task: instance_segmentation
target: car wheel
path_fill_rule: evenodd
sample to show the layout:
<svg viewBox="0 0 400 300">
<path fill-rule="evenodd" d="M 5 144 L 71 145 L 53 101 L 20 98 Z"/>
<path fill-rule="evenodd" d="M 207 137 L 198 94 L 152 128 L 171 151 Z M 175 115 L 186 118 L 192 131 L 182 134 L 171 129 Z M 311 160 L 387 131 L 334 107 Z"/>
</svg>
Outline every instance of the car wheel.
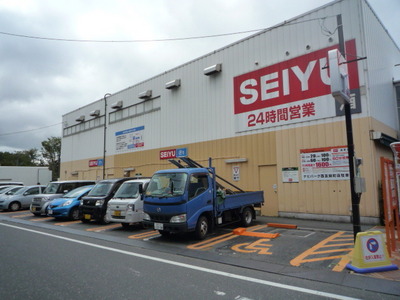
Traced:
<svg viewBox="0 0 400 300">
<path fill-rule="evenodd" d="M 162 230 L 158 230 L 161 235 L 165 237 L 170 236 L 170 232 L 168 231 Z"/>
<path fill-rule="evenodd" d="M 241 224 L 243 227 L 247 227 L 250 226 L 253 220 L 253 211 L 250 207 L 246 207 L 241 214 Z"/>
<path fill-rule="evenodd" d="M 105 213 L 105 215 L 101 217 L 98 221 L 100 224 L 105 224 L 103 225 L 108 224 L 111 222 L 107 220 L 106 215 Z"/>
<path fill-rule="evenodd" d="M 76 221 L 74 220 L 79 220 L 79 211 L 78 207 L 75 207 L 71 209 L 70 214 L 70 219 Z"/>
<path fill-rule="evenodd" d="M 21 204 L 18 202 L 12 202 L 11 204 L 10 202 L 9 209 L 11 211 L 17 211 L 21 209 Z"/>
<path fill-rule="evenodd" d="M 207 217 L 205 216 L 201 216 L 198 221 L 196 226 L 195 233 L 195 237 L 199 240 L 204 240 L 209 230 L 209 222 Z"/>
</svg>

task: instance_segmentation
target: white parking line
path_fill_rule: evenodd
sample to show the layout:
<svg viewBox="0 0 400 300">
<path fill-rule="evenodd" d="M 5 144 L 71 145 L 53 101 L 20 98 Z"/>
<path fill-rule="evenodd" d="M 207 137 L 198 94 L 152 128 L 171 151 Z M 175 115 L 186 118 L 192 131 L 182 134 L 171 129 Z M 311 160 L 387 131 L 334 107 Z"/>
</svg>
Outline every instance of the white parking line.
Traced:
<svg viewBox="0 0 400 300">
<path fill-rule="evenodd" d="M 15 226 L 13 225 L 0 223 L 0 225 L 13 228 L 47 236 L 88 246 L 127 255 L 132 256 L 176 266 L 199 271 L 227 277 L 259 284 L 285 289 L 328 298 L 335 299 L 345 300 L 356 299 L 356 298 L 349 297 L 325 292 L 304 288 L 274 282 L 250 277 L 206 268 L 188 264 L 146 255 L 136 253 L 91 243 L 60 236 L 31 229 Z"/>
</svg>

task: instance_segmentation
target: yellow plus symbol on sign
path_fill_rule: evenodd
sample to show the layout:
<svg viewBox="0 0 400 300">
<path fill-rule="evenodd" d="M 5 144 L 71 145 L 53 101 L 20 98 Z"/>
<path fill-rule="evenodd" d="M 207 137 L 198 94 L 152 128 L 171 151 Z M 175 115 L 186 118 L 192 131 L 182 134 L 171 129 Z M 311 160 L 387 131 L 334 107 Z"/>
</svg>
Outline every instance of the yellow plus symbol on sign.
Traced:
<svg viewBox="0 0 400 300">
<path fill-rule="evenodd" d="M 271 240 L 269 239 L 260 239 L 252 243 L 246 243 L 238 244 L 231 247 L 235 251 L 245 253 L 253 253 L 258 252 L 258 254 L 271 254 L 273 253 L 268 251 L 269 249 L 272 245 L 270 244 L 265 244 L 265 242 L 269 242 Z"/>
</svg>

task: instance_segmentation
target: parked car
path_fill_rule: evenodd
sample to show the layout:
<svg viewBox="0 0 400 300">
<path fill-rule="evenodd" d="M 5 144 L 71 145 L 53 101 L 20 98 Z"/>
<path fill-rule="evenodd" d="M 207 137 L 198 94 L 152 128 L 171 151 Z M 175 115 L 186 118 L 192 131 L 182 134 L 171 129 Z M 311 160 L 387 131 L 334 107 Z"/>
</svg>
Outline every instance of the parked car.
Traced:
<svg viewBox="0 0 400 300">
<path fill-rule="evenodd" d="M 32 200 L 34 196 L 43 192 L 46 186 L 42 185 L 35 185 L 31 186 L 25 186 L 21 187 L 11 194 L 7 194 L 12 191 L 16 189 L 12 189 L 0 197 L 0 210 L 4 210 L 17 211 L 21 209 L 29 209 Z"/>
<path fill-rule="evenodd" d="M 146 189 L 148 184 L 150 180 L 149 178 L 144 178 L 142 179 L 138 179 L 126 181 L 122 184 L 115 194 L 113 198 L 108 202 L 106 216 L 106 220 L 110 222 L 116 222 L 121 223 L 123 227 L 127 227 L 132 224 L 137 223 L 141 223 L 143 220 L 143 194 Z"/>
<path fill-rule="evenodd" d="M 0 193 L 0 197 L 11 195 L 12 195 L 17 191 L 22 188 L 22 186 L 18 186 L 14 185 L 12 186 L 8 186 L 8 187 L 1 190 Z"/>
<path fill-rule="evenodd" d="M 1 195 L 12 188 L 16 186 L 17 185 L 2 185 L 4 186 L 0 186 L 0 195 Z"/>
<path fill-rule="evenodd" d="M 86 180 L 71 180 L 69 181 L 54 181 L 49 183 L 43 193 L 38 195 L 34 197 L 30 206 L 30 210 L 34 215 L 38 216 L 43 215 L 47 215 L 47 211 L 48 203 L 52 200 L 60 197 L 72 190 L 78 187 L 88 185 L 92 185 L 96 184 L 96 181 Z"/>
<path fill-rule="evenodd" d="M 57 198 L 51 201 L 48 206 L 48 211 L 47 215 L 56 218 L 64 218 L 74 220 L 79 220 L 79 207 L 81 198 L 87 195 L 94 185 L 89 185 L 85 186 L 81 186 L 69 192 L 60 198 Z"/>
<path fill-rule="evenodd" d="M 105 224 L 105 223 L 109 223 L 106 219 L 106 213 L 108 201 L 112 198 L 122 183 L 128 180 L 137 179 L 127 177 L 125 178 L 108 179 L 99 181 L 94 187 L 88 194 L 88 195 L 82 198 L 81 203 L 79 207 L 80 217 L 81 221 L 85 223 L 89 222 L 92 220 Z"/>
</svg>

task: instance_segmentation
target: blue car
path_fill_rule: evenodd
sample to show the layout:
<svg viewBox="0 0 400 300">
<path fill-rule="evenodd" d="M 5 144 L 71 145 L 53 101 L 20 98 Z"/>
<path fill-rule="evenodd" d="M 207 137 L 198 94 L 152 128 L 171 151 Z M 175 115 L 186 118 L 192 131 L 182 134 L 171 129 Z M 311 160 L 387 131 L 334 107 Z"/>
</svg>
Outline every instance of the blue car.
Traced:
<svg viewBox="0 0 400 300">
<path fill-rule="evenodd" d="M 82 186 L 72 190 L 60 198 L 55 199 L 50 202 L 48 206 L 48 211 L 47 215 L 52 217 L 59 218 L 64 218 L 74 220 L 79 220 L 79 211 L 80 199 L 88 194 L 90 190 L 95 186 L 93 185 L 85 185 L 87 186 Z"/>
</svg>

